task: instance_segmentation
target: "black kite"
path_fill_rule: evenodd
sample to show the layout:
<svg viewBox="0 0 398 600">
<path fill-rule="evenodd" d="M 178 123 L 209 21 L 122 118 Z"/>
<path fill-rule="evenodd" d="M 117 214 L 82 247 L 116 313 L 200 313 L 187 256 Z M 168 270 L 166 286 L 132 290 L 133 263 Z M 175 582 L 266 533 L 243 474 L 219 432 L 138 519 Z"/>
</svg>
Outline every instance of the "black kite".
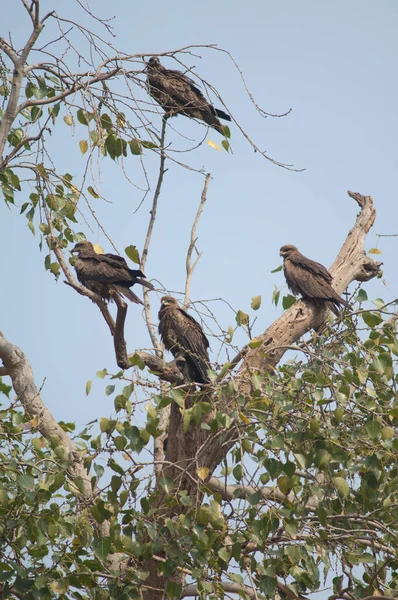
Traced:
<svg viewBox="0 0 398 600">
<path fill-rule="evenodd" d="M 280 250 L 280 254 L 284 260 L 284 272 L 287 283 L 290 289 L 295 295 L 300 293 L 304 300 L 310 301 L 316 306 L 320 307 L 324 305 L 337 315 L 341 306 L 348 306 L 348 304 L 333 288 L 331 284 L 333 280 L 332 276 L 324 266 L 302 255 L 294 245 L 283 245 Z"/>
<path fill-rule="evenodd" d="M 129 268 L 124 258 L 118 255 L 110 254 L 100 254 L 96 253 L 91 242 L 87 241 L 83 241 L 76 244 L 71 252 L 79 254 L 74 266 L 76 271 L 78 280 L 86 287 L 108 301 L 111 297 L 110 291 L 116 291 L 122 294 L 132 302 L 142 304 L 144 303 L 129 288 L 138 283 L 150 289 L 154 289 L 153 285 L 145 279 L 145 275 L 139 270 L 133 270 Z"/>
<path fill-rule="evenodd" d="M 181 71 L 167 69 L 162 65 L 157 57 L 151 57 L 147 64 L 147 85 L 149 94 L 161 105 L 167 116 L 171 116 L 181 114 L 190 118 L 195 118 L 204 122 L 215 129 L 224 136 L 220 118 L 231 122 L 231 117 L 223 111 L 215 108 L 205 97 L 195 83 Z"/>
<path fill-rule="evenodd" d="M 178 304 L 175 298 L 171 296 L 164 296 L 161 300 L 161 307 L 159 313 L 159 332 L 166 349 L 170 350 L 173 355 L 177 360 L 178 365 L 178 358 L 183 358 L 187 367 L 184 371 L 184 375 L 190 381 L 200 384 L 210 383 L 207 371 L 210 367 L 209 355 L 208 354 L 209 343 L 199 323 L 183 309 Z"/>
</svg>

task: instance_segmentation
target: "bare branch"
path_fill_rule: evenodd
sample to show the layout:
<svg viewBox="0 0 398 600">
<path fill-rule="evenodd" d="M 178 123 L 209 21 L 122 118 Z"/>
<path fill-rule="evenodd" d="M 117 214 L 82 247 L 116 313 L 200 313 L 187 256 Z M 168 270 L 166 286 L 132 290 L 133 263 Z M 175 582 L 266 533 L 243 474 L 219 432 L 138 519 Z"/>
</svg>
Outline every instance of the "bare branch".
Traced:
<svg viewBox="0 0 398 600">
<path fill-rule="evenodd" d="M 12 61 L 14 65 L 17 65 L 19 59 L 18 55 L 8 42 L 2 37 L 0 37 L 0 48 L 10 59 Z"/>
<path fill-rule="evenodd" d="M 162 123 L 162 127 L 160 143 L 160 157 L 159 174 L 150 213 L 150 218 L 143 250 L 141 258 L 141 269 L 144 270 L 148 255 L 152 234 L 157 212 L 157 207 L 162 185 L 165 171 L 165 151 L 164 147 L 165 143 L 165 136 L 167 120 L 167 117 L 164 117 Z M 149 290 L 145 289 L 144 292 L 144 296 L 145 318 L 153 346 L 155 349 L 158 356 L 162 355 L 163 349 L 157 337 L 151 314 L 149 299 Z"/>
<path fill-rule="evenodd" d="M 201 255 L 200 252 L 192 265 L 192 254 L 197 240 L 196 233 L 197 228 L 207 197 L 207 191 L 211 176 L 209 172 L 206 176 L 203 190 L 201 195 L 201 199 L 199 205 L 191 231 L 190 242 L 187 253 L 186 262 L 186 278 L 184 302 L 183 306 L 185 310 L 189 308 L 190 300 L 190 291 L 193 272 Z"/>
</svg>

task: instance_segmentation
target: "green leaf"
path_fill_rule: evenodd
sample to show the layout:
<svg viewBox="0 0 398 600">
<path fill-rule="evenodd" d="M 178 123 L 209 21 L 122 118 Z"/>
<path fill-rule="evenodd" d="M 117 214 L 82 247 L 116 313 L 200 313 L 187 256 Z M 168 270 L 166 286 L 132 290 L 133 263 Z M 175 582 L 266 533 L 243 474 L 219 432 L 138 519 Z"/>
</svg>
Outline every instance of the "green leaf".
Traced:
<svg viewBox="0 0 398 600">
<path fill-rule="evenodd" d="M 31 475 L 25 474 L 20 474 L 22 475 L 18 475 L 18 481 L 20 486 L 25 490 L 32 490 L 34 487 L 34 479 Z"/>
<path fill-rule="evenodd" d="M 173 399 L 176 404 L 182 408 L 184 408 L 185 404 L 185 395 L 183 391 L 181 390 L 175 389 L 171 389 L 169 392 L 169 396 Z"/>
<path fill-rule="evenodd" d="M 74 124 L 74 120 L 72 115 L 67 115 L 63 117 L 64 122 L 69 126 L 72 126 Z"/>
<path fill-rule="evenodd" d="M 224 149 L 228 152 L 230 148 L 230 145 L 228 141 L 226 140 L 222 140 L 221 144 Z"/>
<path fill-rule="evenodd" d="M 141 155 L 142 153 L 142 148 L 140 142 L 136 139 L 132 140 L 130 140 L 129 143 L 130 150 L 133 155 Z"/>
<path fill-rule="evenodd" d="M 249 322 L 249 315 L 246 313 L 240 310 L 238 310 L 238 311 L 236 314 L 236 321 L 238 325 L 239 326 L 243 326 L 248 324 Z"/>
<path fill-rule="evenodd" d="M 282 297 L 282 305 L 284 310 L 286 310 L 290 308 L 296 301 L 296 297 L 290 294 L 287 295 Z"/>
<path fill-rule="evenodd" d="M 218 555 L 221 559 L 227 563 L 228 563 L 231 557 L 231 553 L 227 551 L 226 547 L 224 546 L 218 551 Z"/>
<path fill-rule="evenodd" d="M 99 539 L 94 539 L 92 542 L 92 547 L 94 551 L 95 556 L 100 560 L 104 561 L 110 553 L 111 542 L 110 537 L 102 537 Z"/>
<path fill-rule="evenodd" d="M 365 323 L 368 327 L 373 328 L 380 324 L 383 320 L 380 314 L 376 312 L 364 311 L 361 316 Z"/>
<path fill-rule="evenodd" d="M 77 114 L 77 118 L 79 122 L 80 123 L 84 125 L 88 125 L 88 121 L 86 116 L 87 114 L 86 112 L 81 109 L 78 109 Z"/>
<path fill-rule="evenodd" d="M 361 289 L 358 290 L 358 293 L 355 299 L 355 300 L 359 302 L 363 302 L 368 300 L 368 297 L 366 291 L 361 288 Z"/>
<path fill-rule="evenodd" d="M 251 307 L 253 310 L 257 310 L 260 308 L 261 304 L 261 295 L 257 296 L 254 296 L 252 299 L 251 303 Z"/>
<path fill-rule="evenodd" d="M 177 583 L 175 582 L 169 581 L 167 584 L 166 589 L 166 593 L 168 598 L 172 599 L 176 599 L 181 597 L 182 589 L 182 584 Z"/>
<path fill-rule="evenodd" d="M 140 264 L 140 258 L 139 253 L 135 245 L 129 245 L 129 246 L 125 248 L 125 252 L 129 259 L 136 264 Z"/>
<path fill-rule="evenodd" d="M 255 506 L 259 504 L 260 500 L 262 499 L 262 495 L 261 490 L 259 490 L 254 493 L 249 495 L 248 498 L 248 502 L 251 506 Z"/>
<path fill-rule="evenodd" d="M 105 392 L 107 396 L 111 395 L 114 391 L 115 389 L 115 385 L 109 385 L 105 387 Z"/>
<path fill-rule="evenodd" d="M 347 497 L 349 494 L 349 486 L 345 479 L 342 477 L 338 476 L 333 478 L 333 482 L 337 490 L 343 497 Z"/>
<path fill-rule="evenodd" d="M 271 302 L 275 304 L 276 307 L 278 304 L 280 295 L 280 291 L 276 285 L 275 287 L 272 296 Z"/>
<path fill-rule="evenodd" d="M 279 266 L 273 270 L 272 269 L 271 274 L 279 272 L 283 269 L 283 265 L 281 265 Z"/>
<path fill-rule="evenodd" d="M 92 385 L 92 380 L 88 380 L 86 384 L 86 395 L 88 396 L 90 393 Z"/>
<path fill-rule="evenodd" d="M 225 137 L 229 139 L 231 138 L 231 134 L 230 129 L 227 125 L 222 125 L 222 131 Z"/>
</svg>

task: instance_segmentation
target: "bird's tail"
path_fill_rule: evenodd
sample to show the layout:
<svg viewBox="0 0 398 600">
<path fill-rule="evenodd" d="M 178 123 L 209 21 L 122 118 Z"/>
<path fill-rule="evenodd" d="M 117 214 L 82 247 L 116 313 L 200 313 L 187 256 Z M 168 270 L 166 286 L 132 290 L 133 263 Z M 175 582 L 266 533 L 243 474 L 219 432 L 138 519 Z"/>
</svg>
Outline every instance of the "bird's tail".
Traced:
<svg viewBox="0 0 398 600">
<path fill-rule="evenodd" d="M 337 294 L 336 293 L 336 298 L 325 302 L 326 307 L 332 311 L 338 317 L 342 306 L 347 308 L 351 305 L 348 305 L 350 304 Z"/>
<path fill-rule="evenodd" d="M 151 290 L 155 289 L 153 285 L 153 284 L 146 280 L 146 278 L 144 274 L 141 270 L 135 270 L 129 269 L 130 276 L 137 280 L 132 283 L 138 283 Z"/>
<path fill-rule="evenodd" d="M 112 286 L 121 294 L 123 295 L 132 302 L 135 303 L 143 305 L 143 303 L 141 299 L 136 295 L 128 288 L 123 286 L 116 285 Z"/>
<path fill-rule="evenodd" d="M 231 121 L 231 117 L 226 113 L 222 110 L 218 109 L 215 109 L 217 116 L 222 119 L 227 121 Z"/>
<path fill-rule="evenodd" d="M 151 290 L 153 290 L 155 289 L 152 283 L 148 281 L 145 279 L 137 279 L 136 283 L 138 283 L 147 288 Z"/>
</svg>

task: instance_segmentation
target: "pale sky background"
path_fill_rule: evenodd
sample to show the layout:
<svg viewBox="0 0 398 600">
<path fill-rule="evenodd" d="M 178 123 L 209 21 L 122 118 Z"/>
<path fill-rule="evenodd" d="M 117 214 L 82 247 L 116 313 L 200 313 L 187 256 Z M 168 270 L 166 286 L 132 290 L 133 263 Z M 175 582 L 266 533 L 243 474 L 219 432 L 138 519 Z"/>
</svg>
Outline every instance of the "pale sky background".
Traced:
<svg viewBox="0 0 398 600">
<path fill-rule="evenodd" d="M 184 158 L 190 164 L 212 174 L 206 207 L 198 229 L 198 249 L 203 252 L 195 273 L 192 288 L 192 300 L 225 298 L 234 308 L 250 312 L 251 297 L 261 294 L 263 303 L 258 313 L 253 335 L 262 332 L 283 311 L 270 303 L 274 285 L 284 285 L 283 273 L 269 274 L 280 262 L 279 249 L 282 244 L 295 243 L 305 255 L 330 266 L 357 214 L 357 207 L 346 194 L 347 189 L 374 196 L 378 220 L 367 241 L 368 249 L 378 244 L 376 234 L 398 233 L 397 182 L 398 84 L 398 4 L 392 0 L 310 1 L 213 2 L 189 3 L 178 0 L 172 3 L 96 0 L 90 8 L 101 17 L 114 17 L 114 46 L 128 53 L 161 53 L 193 44 L 215 44 L 231 52 L 242 70 L 255 101 L 268 113 L 283 113 L 292 107 L 292 113 L 284 119 L 261 118 L 249 100 L 236 70 L 225 54 L 204 50 L 201 58 L 185 56 L 184 61 L 218 89 L 230 111 L 254 141 L 274 158 L 306 170 L 298 174 L 274 166 L 252 150 L 235 125 L 231 124 L 233 155 L 217 151 L 204 144 Z M 31 361 L 38 386 L 45 380 L 42 397 L 58 420 L 76 421 L 81 426 L 93 419 L 113 413 L 113 401 L 102 393 L 106 382 L 96 381 L 88 398 L 84 386 L 102 367 L 117 373 L 111 337 L 97 307 L 43 269 L 44 256 L 17 208 L 9 210 L 3 203 L 0 222 L 1 265 L 0 328 L 11 342 L 21 347 Z M 173 291 L 184 291 L 185 259 L 191 226 L 203 187 L 203 176 L 168 163 L 146 274 Z M 143 194 L 128 183 L 109 158 L 103 164 L 101 191 L 110 203 L 92 200 L 99 218 L 120 251 L 130 243 L 142 248 L 152 198 L 150 193 L 139 211 L 134 214 Z M 85 127 L 78 126 L 74 137 L 61 119 L 52 132 L 53 157 L 62 171 L 79 176 L 85 165 L 77 143 L 87 136 Z M 364 285 L 370 297 L 398 298 L 396 270 L 397 237 L 380 239 L 386 285 L 379 279 Z M 20 3 L 13 1 L 2 14 L 1 34 L 22 45 L 30 31 L 30 22 Z M 126 328 L 128 350 L 150 346 L 140 307 L 130 305 Z M 77 4 L 45 0 L 42 13 L 53 9 L 89 26 L 89 21 Z M 180 116 L 171 123 L 177 131 L 199 143 L 207 129 Z M 235 324 L 234 314 L 222 301 L 209 304 L 223 329 Z M 129 177 L 137 184 L 143 183 L 138 159 L 130 154 L 125 164 Z M 90 233 L 83 222 L 78 228 L 109 252 L 113 250 L 101 232 Z M 157 167 L 157 158 L 147 150 L 145 156 L 153 192 Z M 174 146 L 189 147 L 183 138 L 170 133 Z M 152 307 L 156 318 L 161 294 L 152 293 Z M 56 36 L 49 20 L 45 30 L 46 40 Z M 219 341 L 211 338 L 213 357 L 218 353 Z M 219 143 L 222 138 L 213 130 L 207 137 Z M 179 68 L 169 57 L 162 62 L 169 68 Z M 26 200 L 21 194 L 15 198 L 19 206 Z M 153 117 L 160 127 L 160 114 Z"/>
</svg>

